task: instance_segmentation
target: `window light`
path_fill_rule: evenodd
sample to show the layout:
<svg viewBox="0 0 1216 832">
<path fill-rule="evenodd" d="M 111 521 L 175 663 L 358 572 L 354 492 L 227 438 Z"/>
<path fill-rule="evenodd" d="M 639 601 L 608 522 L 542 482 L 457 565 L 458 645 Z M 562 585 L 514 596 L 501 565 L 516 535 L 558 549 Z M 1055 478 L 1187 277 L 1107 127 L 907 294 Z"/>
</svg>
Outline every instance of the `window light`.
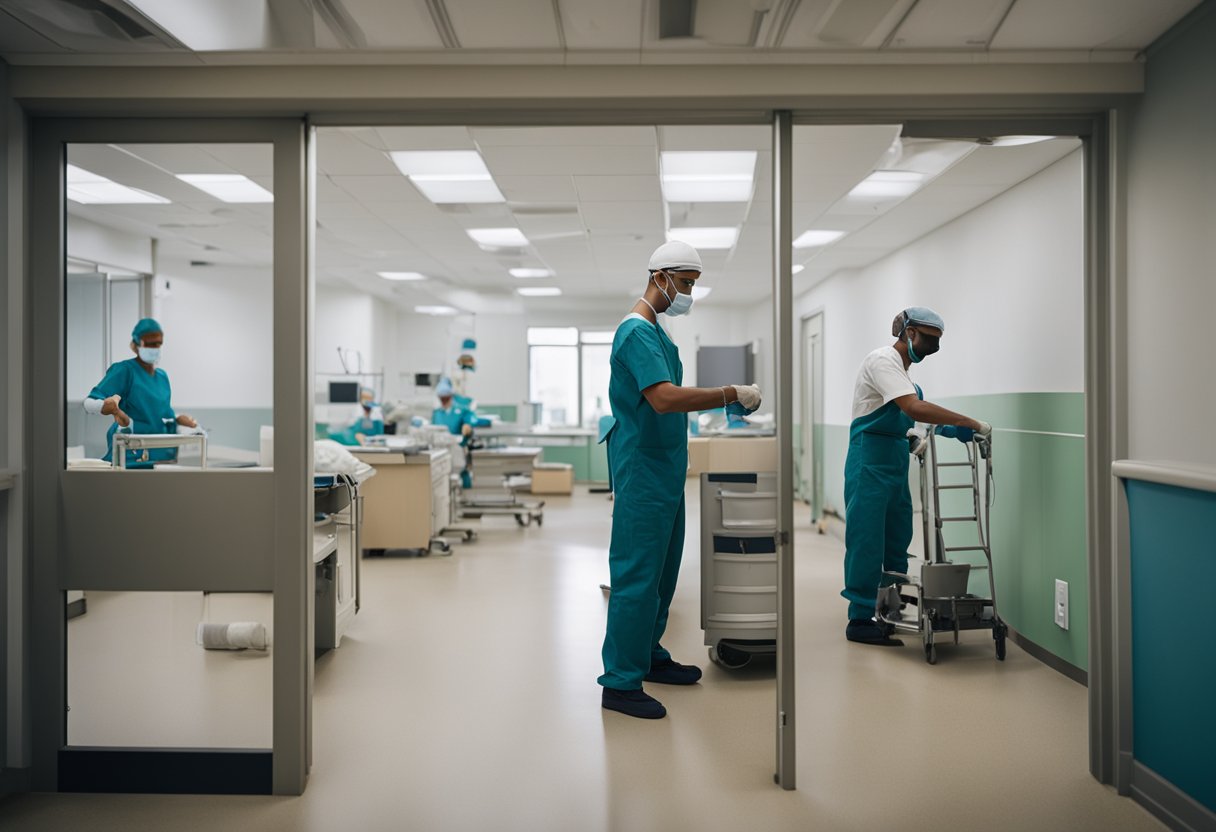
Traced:
<svg viewBox="0 0 1216 832">
<path fill-rule="evenodd" d="M 421 305 L 413 307 L 416 313 L 437 316 L 450 316 L 459 314 L 459 311 L 454 307 L 443 305 Z"/>
<path fill-rule="evenodd" d="M 582 331 L 580 334 L 580 341 L 585 344 L 609 344 L 613 343 L 616 331 L 610 330 L 604 331 Z"/>
<path fill-rule="evenodd" d="M 427 279 L 426 275 L 416 272 L 396 272 L 385 271 L 376 273 L 382 278 L 393 281 L 421 281 Z"/>
<path fill-rule="evenodd" d="M 513 277 L 521 279 L 544 278 L 553 276 L 552 270 L 541 268 L 511 268 L 508 273 Z"/>
<path fill-rule="evenodd" d="M 487 228 L 465 229 L 468 236 L 476 242 L 479 246 L 493 248 L 515 248 L 527 246 L 529 242 L 520 229 L 509 226 L 509 228 Z"/>
<path fill-rule="evenodd" d="M 574 327 L 527 327 L 527 341 L 529 346 L 573 346 L 578 344 L 579 330 Z"/>
<path fill-rule="evenodd" d="M 757 154 L 753 151 L 663 151 L 661 155 L 661 181 L 664 198 L 669 202 L 747 202 L 751 197 L 755 165 Z"/>
<path fill-rule="evenodd" d="M 694 227 L 690 228 L 673 228 L 666 233 L 667 241 L 680 240 L 698 249 L 713 250 L 729 249 L 733 247 L 738 237 L 739 231 L 738 227 Z"/>
<path fill-rule="evenodd" d="M 82 204 L 170 204 L 171 200 L 152 193 L 123 185 L 70 164 L 66 168 L 67 189 L 66 194 L 69 200 Z"/>
<path fill-rule="evenodd" d="M 804 270 L 805 266 L 802 264 L 794 264 L 791 269 L 791 273 L 794 275 L 798 274 Z"/>
<path fill-rule="evenodd" d="M 805 232 L 798 237 L 793 242 L 794 248 L 803 248 L 825 246 L 832 243 L 846 235 L 846 232 L 835 230 L 825 230 L 813 229 Z"/>
<path fill-rule="evenodd" d="M 519 295 L 526 297 L 550 297 L 559 296 L 563 293 L 559 287 L 524 287 L 516 290 Z"/>
<path fill-rule="evenodd" d="M 694 286 L 691 291 L 691 294 L 694 300 L 701 300 L 708 296 L 713 291 L 713 287 L 708 287 Z"/>
<path fill-rule="evenodd" d="M 425 197 L 436 204 L 466 203 L 499 203 L 507 201 L 494 182 L 480 154 L 472 150 L 453 151 L 393 151 L 388 154 L 401 173 L 407 176 Z"/>
<path fill-rule="evenodd" d="M 178 174 L 177 178 L 197 188 L 222 201 L 230 203 L 270 203 L 274 201 L 272 193 L 242 174 Z"/>
</svg>

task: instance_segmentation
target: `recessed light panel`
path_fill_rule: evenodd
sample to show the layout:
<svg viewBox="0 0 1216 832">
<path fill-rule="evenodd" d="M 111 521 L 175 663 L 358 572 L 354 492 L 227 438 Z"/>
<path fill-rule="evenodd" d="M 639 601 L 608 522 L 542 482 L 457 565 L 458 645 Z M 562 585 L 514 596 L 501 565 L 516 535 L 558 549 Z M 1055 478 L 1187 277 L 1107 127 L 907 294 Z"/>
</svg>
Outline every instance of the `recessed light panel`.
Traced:
<svg viewBox="0 0 1216 832">
<path fill-rule="evenodd" d="M 512 227 L 504 228 L 488 228 L 466 229 L 468 236 L 480 246 L 490 248 L 520 248 L 528 245 L 528 241 L 520 229 Z"/>
<path fill-rule="evenodd" d="M 396 272 L 385 271 L 376 273 L 382 278 L 393 281 L 421 281 L 427 279 L 425 275 L 417 272 Z"/>
<path fill-rule="evenodd" d="M 563 293 L 559 287 L 524 287 L 516 290 L 518 294 L 524 297 L 550 297 L 559 296 Z"/>
<path fill-rule="evenodd" d="M 846 232 L 835 230 L 825 230 L 813 229 L 805 232 L 793 241 L 794 248 L 805 248 L 823 246 L 831 244 L 844 236 Z"/>
<path fill-rule="evenodd" d="M 82 204 L 170 204 L 171 200 L 152 193 L 123 185 L 68 163 L 66 167 L 67 190 L 66 195 L 69 200 Z"/>
<path fill-rule="evenodd" d="M 542 268 L 510 268 L 509 272 L 511 276 L 521 279 L 527 279 L 551 277 L 553 274 L 552 270 Z"/>
</svg>

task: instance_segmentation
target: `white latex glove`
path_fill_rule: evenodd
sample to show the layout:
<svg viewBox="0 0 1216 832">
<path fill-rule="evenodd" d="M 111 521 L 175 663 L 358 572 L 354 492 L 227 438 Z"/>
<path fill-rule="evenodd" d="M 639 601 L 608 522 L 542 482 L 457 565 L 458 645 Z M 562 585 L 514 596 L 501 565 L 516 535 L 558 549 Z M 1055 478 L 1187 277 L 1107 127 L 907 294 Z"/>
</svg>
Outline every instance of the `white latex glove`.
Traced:
<svg viewBox="0 0 1216 832">
<path fill-rule="evenodd" d="M 982 438 L 989 438 L 991 434 L 992 430 L 991 424 L 984 421 L 977 420 L 979 425 L 979 428 L 977 432 Z"/>
<path fill-rule="evenodd" d="M 740 405 L 750 412 L 754 411 L 759 408 L 762 400 L 760 388 L 755 385 L 732 385 L 737 395 L 737 399 Z"/>
<path fill-rule="evenodd" d="M 927 436 L 927 432 L 924 428 L 918 427 L 914 427 L 907 430 L 906 435 L 910 441 L 910 453 L 919 457 L 923 456 L 928 444 Z"/>
</svg>

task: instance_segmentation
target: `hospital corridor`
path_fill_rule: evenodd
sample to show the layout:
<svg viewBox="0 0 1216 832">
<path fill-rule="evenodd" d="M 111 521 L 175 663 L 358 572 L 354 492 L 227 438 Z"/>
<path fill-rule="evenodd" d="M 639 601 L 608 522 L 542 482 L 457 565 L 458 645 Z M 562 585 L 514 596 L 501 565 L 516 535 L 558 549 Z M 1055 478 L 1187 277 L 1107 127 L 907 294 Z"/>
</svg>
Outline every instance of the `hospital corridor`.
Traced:
<svg viewBox="0 0 1216 832">
<path fill-rule="evenodd" d="M 1216 392 L 1206 380 L 1212 276 L 1215 0 L 0 0 L 0 829 L 706 832 L 738 830 L 1216 831 L 1216 653 L 1204 580 L 1216 537 L 1216 443 L 1206 440 Z"/>
</svg>

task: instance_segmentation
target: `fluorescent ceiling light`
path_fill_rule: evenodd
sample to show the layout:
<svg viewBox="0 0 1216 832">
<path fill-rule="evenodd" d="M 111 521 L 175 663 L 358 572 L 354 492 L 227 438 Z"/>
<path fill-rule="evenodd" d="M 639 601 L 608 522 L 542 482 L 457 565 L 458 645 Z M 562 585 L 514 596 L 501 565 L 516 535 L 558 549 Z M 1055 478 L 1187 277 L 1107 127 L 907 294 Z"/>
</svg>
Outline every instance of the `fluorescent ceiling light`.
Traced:
<svg viewBox="0 0 1216 832">
<path fill-rule="evenodd" d="M 553 273 L 552 270 L 541 268 L 512 268 L 508 271 L 512 277 L 523 279 L 552 277 Z"/>
<path fill-rule="evenodd" d="M 222 201 L 230 203 L 270 203 L 274 201 L 272 193 L 243 175 L 237 174 L 178 174 L 176 177 Z"/>
<path fill-rule="evenodd" d="M 664 199 L 669 202 L 747 202 L 751 197 L 755 165 L 757 154 L 753 151 L 721 151 L 706 152 L 663 151 L 661 155 L 661 180 Z"/>
<path fill-rule="evenodd" d="M 562 290 L 557 287 L 523 287 L 516 290 L 519 295 L 526 297 L 550 297 L 562 295 Z"/>
<path fill-rule="evenodd" d="M 482 247 L 497 248 L 515 248 L 527 246 L 529 242 L 520 229 L 509 226 L 509 228 L 488 228 L 466 229 L 467 235 Z"/>
<path fill-rule="evenodd" d="M 395 151 L 388 154 L 398 168 L 427 199 L 437 204 L 468 203 L 501 203 L 507 200 L 494 182 L 481 156 L 476 150 L 456 151 Z"/>
<path fill-rule="evenodd" d="M 425 275 L 417 272 L 395 272 L 384 271 L 376 273 L 382 278 L 393 281 L 421 281 L 427 279 Z"/>
<path fill-rule="evenodd" d="M 694 227 L 692 228 L 674 228 L 668 231 L 666 236 L 668 241 L 679 240 L 699 249 L 712 250 L 729 249 L 733 247 L 738 237 L 739 231 L 738 227 Z"/>
<path fill-rule="evenodd" d="M 411 182 L 427 199 L 436 204 L 447 204 L 502 203 L 507 200 L 491 178 L 462 180 L 424 177 L 410 177 Z"/>
<path fill-rule="evenodd" d="M 791 273 L 795 275 L 803 271 L 806 267 L 802 264 L 796 264 L 792 266 Z"/>
<path fill-rule="evenodd" d="M 490 178 L 490 174 L 479 152 L 471 150 L 457 151 L 393 151 L 388 154 L 401 173 L 407 176 L 456 177 L 479 177 Z"/>
<path fill-rule="evenodd" d="M 450 316 L 458 314 L 458 310 L 454 307 L 442 305 L 421 305 L 413 307 L 416 313 L 438 316 Z"/>
<path fill-rule="evenodd" d="M 823 246 L 829 245 L 844 236 L 847 232 L 835 230 L 825 230 L 813 229 L 805 232 L 793 241 L 794 248 L 803 248 Z"/>
<path fill-rule="evenodd" d="M 879 170 L 869 175 L 854 187 L 847 195 L 852 198 L 877 199 L 903 198 L 915 192 L 925 180 L 925 175 L 919 172 L 890 170 Z"/>
<path fill-rule="evenodd" d="M 1017 146 L 1042 142 L 1057 138 L 1056 136 L 1040 135 L 1011 135 L 1005 136 L 994 137 L 991 142 L 991 146 L 1002 147 Z"/>
<path fill-rule="evenodd" d="M 170 204 L 171 200 L 152 193 L 123 185 L 70 164 L 66 168 L 67 190 L 67 199 L 82 204 Z"/>
<path fill-rule="evenodd" d="M 694 300 L 701 300 L 708 296 L 713 291 L 713 287 L 706 287 L 694 286 L 691 291 L 691 295 Z"/>
</svg>

